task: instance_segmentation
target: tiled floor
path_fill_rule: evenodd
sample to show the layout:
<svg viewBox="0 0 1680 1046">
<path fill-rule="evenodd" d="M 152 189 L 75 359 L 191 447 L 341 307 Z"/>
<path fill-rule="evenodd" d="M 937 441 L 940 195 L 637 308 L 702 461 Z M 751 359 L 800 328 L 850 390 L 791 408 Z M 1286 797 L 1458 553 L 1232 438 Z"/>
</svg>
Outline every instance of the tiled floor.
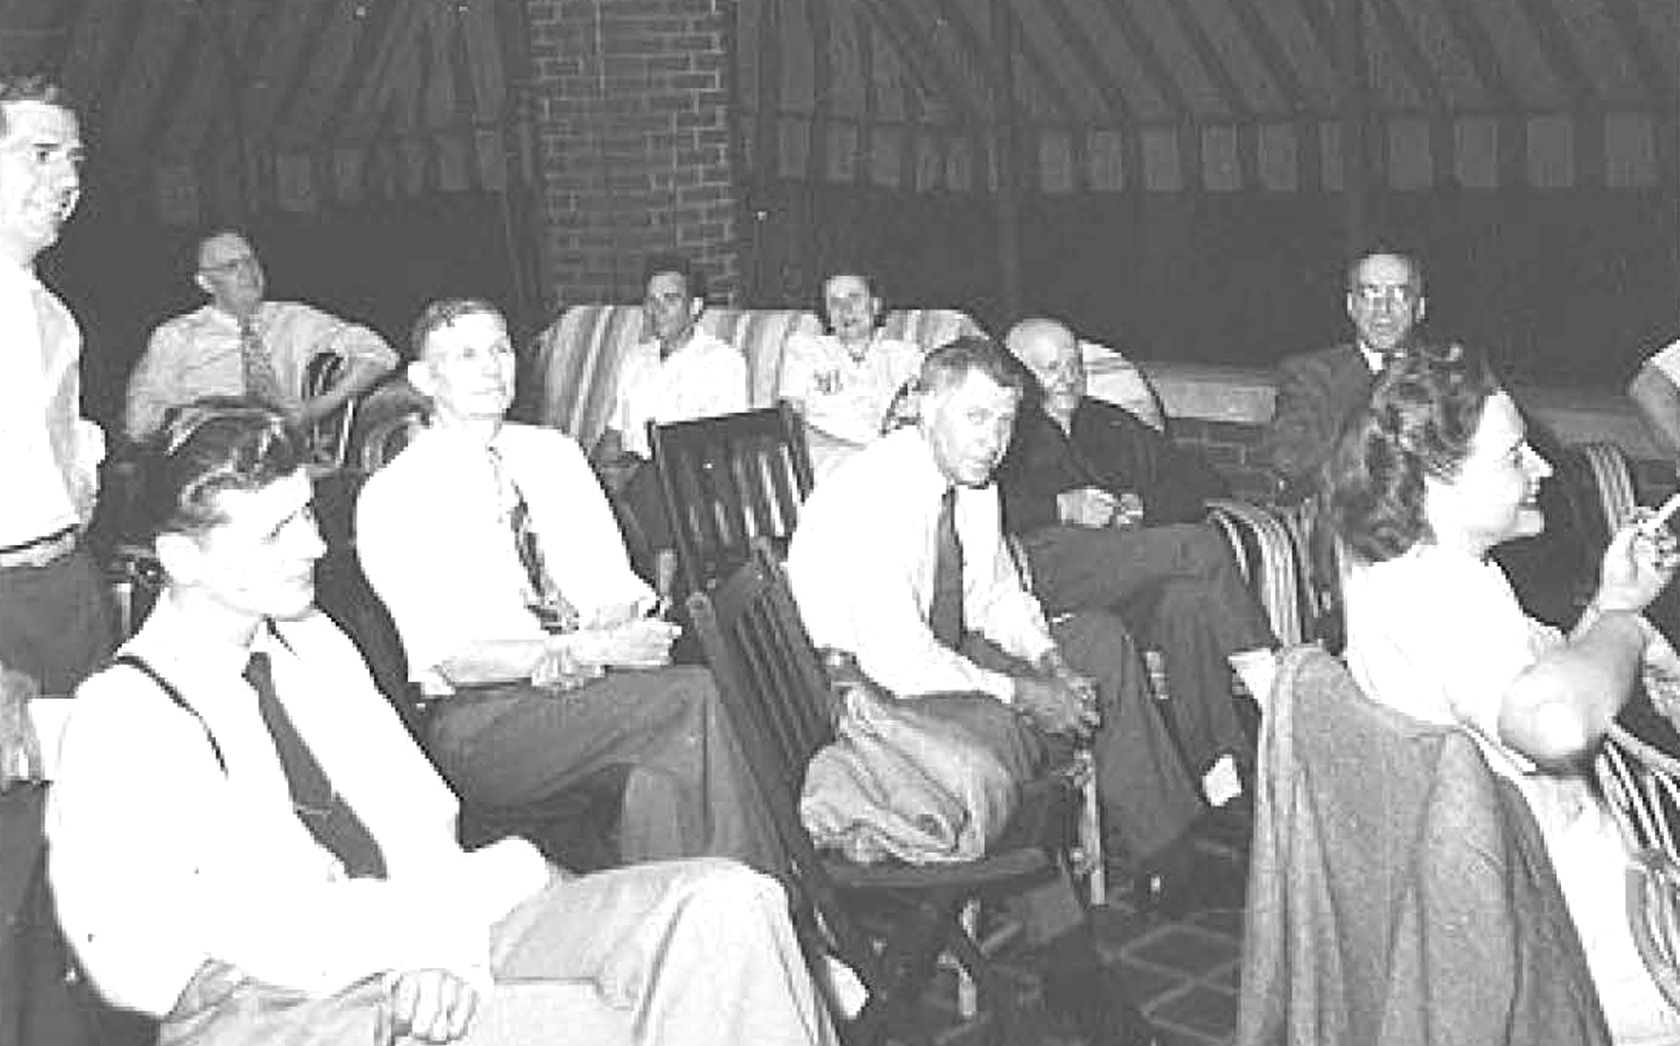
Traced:
<svg viewBox="0 0 1680 1046">
<path fill-rule="evenodd" d="M 1110 903 L 1095 910 L 1095 927 L 1103 957 L 1111 970 L 1118 970 L 1131 998 L 1156 1026 L 1158 1046 L 1225 1046 L 1232 1041 L 1236 1021 L 1242 911 L 1200 911 L 1179 922 L 1138 911 L 1122 889 L 1111 890 Z M 1005 1046 L 1080 1046 L 1080 1041 L 1045 1030 L 1048 1020 L 1041 1012 L 1036 981 L 1024 957 L 1004 956 L 1003 968 L 1022 988 L 1018 1006 L 1026 1013 L 1019 1041 Z M 946 976 L 929 992 L 925 1018 L 941 1046 L 965 1046 L 991 1041 L 982 1022 L 965 1024 L 956 1018 L 953 980 Z M 1210 847 L 1210 859 L 1232 859 Z"/>
</svg>

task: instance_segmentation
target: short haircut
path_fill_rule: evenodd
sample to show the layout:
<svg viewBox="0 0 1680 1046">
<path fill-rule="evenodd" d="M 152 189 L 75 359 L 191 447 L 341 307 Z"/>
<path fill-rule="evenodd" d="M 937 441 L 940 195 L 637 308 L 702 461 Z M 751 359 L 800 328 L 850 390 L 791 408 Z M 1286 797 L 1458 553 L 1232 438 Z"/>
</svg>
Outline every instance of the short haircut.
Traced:
<svg viewBox="0 0 1680 1046">
<path fill-rule="evenodd" d="M 243 228 L 228 224 L 218 224 L 204 227 L 193 239 L 189 248 L 190 254 L 189 260 L 192 271 L 200 270 L 200 259 L 204 248 L 211 240 L 226 236 L 237 236 L 254 252 L 256 248 L 251 235 Z"/>
<path fill-rule="evenodd" d="M 289 426 L 282 411 L 258 401 L 239 397 L 207 397 L 169 411 L 161 428 L 147 445 L 140 482 L 140 498 L 146 533 L 153 537 L 172 533 L 198 535 L 227 520 L 225 514 L 215 505 L 217 495 L 226 490 L 258 490 L 294 474 L 308 459 L 300 435 Z"/>
<path fill-rule="evenodd" d="M 1423 293 L 1426 287 L 1424 266 L 1419 255 L 1413 252 L 1391 246 L 1386 244 L 1378 243 L 1355 257 L 1344 268 L 1344 289 L 1349 292 L 1354 291 L 1358 275 L 1358 269 L 1369 259 L 1376 256 L 1391 256 L 1399 259 L 1407 264 L 1410 275 L 1409 283 L 1419 294 Z"/>
<path fill-rule="evenodd" d="M 923 361 L 918 379 L 918 388 L 925 392 L 935 391 L 959 383 L 971 372 L 982 373 L 1001 387 L 1023 392 L 1026 386 L 1024 371 L 1018 362 L 989 338 L 979 335 L 963 335 L 929 351 Z"/>
<path fill-rule="evenodd" d="M 1467 458 L 1488 399 L 1502 388 L 1484 353 L 1455 344 L 1395 357 L 1376 380 L 1367 404 L 1349 416 L 1320 476 L 1332 526 L 1350 551 L 1364 562 L 1381 562 L 1402 554 L 1419 542 L 1434 538 L 1424 514 L 1425 476 L 1450 481 Z"/>
<path fill-rule="evenodd" d="M 706 281 L 702 271 L 686 257 L 672 252 L 661 252 L 648 257 L 643 267 L 642 286 L 644 290 L 655 276 L 664 273 L 674 273 L 683 277 L 689 298 L 707 299 Z"/>
<path fill-rule="evenodd" d="M 433 333 L 466 315 L 481 314 L 493 316 L 506 325 L 506 317 L 500 308 L 488 300 L 479 298 L 447 298 L 434 301 L 423 309 L 411 327 L 409 343 L 414 360 L 423 360 L 426 342 Z"/>
<path fill-rule="evenodd" d="M 60 84 L 43 74 L 0 75 L 0 134 L 4 134 L 8 129 L 4 111 L 4 103 L 21 102 L 36 102 L 65 109 L 75 115 L 75 104 L 71 93 Z"/>
</svg>

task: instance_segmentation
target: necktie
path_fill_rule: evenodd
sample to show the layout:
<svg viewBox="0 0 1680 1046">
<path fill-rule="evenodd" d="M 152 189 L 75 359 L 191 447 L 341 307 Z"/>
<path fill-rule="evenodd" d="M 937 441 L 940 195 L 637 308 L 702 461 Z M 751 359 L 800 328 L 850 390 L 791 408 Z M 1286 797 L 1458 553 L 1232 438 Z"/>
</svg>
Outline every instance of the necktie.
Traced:
<svg viewBox="0 0 1680 1046">
<path fill-rule="evenodd" d="M 295 811 L 318 843 L 338 856 L 349 876 L 383 878 L 387 870 L 379 845 L 360 818 L 333 788 L 327 776 L 290 719 L 276 693 L 269 655 L 256 651 L 251 654 L 243 676 L 257 693 L 259 712 L 272 737 L 283 768 Z"/>
<path fill-rule="evenodd" d="M 952 486 L 944 492 L 936 528 L 936 552 L 934 566 L 933 586 L 928 615 L 928 622 L 936 640 L 953 649 L 959 649 L 964 629 L 963 611 L 962 550 L 955 523 L 956 488 Z"/>
<path fill-rule="evenodd" d="M 244 394 L 248 397 L 276 407 L 285 407 L 287 399 L 267 353 L 253 319 L 247 318 L 240 322 L 240 345 Z"/>
<path fill-rule="evenodd" d="M 503 508 L 511 531 L 515 549 L 527 580 L 526 604 L 547 630 L 557 632 L 573 631 L 578 625 L 578 612 L 562 595 L 545 565 L 537 533 L 531 524 L 529 506 L 518 485 L 509 474 L 497 450 L 492 446 L 489 451 L 499 486 Z"/>
</svg>

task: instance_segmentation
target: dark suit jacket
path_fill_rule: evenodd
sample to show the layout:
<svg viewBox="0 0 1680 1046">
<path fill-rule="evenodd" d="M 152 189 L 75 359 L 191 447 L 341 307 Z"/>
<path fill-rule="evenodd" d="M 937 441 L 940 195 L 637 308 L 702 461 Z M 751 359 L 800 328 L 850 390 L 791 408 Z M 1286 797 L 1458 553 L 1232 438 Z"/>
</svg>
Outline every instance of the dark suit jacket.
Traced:
<svg viewBox="0 0 1680 1046">
<path fill-rule="evenodd" d="M 1093 486 L 1117 495 L 1128 490 L 1138 495 L 1144 504 L 1146 525 L 1197 521 L 1204 515 L 1206 499 L 1225 495 L 1229 490 L 1223 478 L 1199 457 L 1178 447 L 1174 442 L 1118 406 L 1087 395 L 1075 409 L 1070 437 L 1031 400 L 1024 400 L 1007 453 L 995 476 L 1002 494 L 1005 530 L 1023 534 L 1058 522 L 1056 498 L 1061 492 Z"/>
<path fill-rule="evenodd" d="M 1289 357 L 1279 364 L 1275 410 L 1260 444 L 1261 460 L 1283 481 L 1285 500 L 1298 500 L 1312 491 L 1319 467 L 1329 455 L 1345 417 L 1366 400 L 1374 377 L 1356 344 L 1346 343 L 1328 349 Z"/>
</svg>

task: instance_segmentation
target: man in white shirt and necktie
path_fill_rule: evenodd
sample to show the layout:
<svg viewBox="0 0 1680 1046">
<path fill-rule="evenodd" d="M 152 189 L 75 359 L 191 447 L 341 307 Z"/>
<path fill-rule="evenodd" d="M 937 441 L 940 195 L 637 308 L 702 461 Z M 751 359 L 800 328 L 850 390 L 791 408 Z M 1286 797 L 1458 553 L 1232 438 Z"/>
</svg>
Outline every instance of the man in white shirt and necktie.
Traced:
<svg viewBox="0 0 1680 1046">
<path fill-rule="evenodd" d="M 37 256 L 53 244 L 78 202 L 83 151 L 77 118 L 63 89 L 39 77 L 0 78 L 0 319 L 6 342 L 0 353 L 0 476 L 4 476 L 4 494 L 0 496 L 0 663 L 30 677 L 43 693 L 64 696 L 109 651 L 112 638 L 97 569 L 79 539 L 91 518 L 98 490 L 98 466 L 104 455 L 103 432 L 80 414 L 80 330 L 72 314 L 34 275 Z"/>
<path fill-rule="evenodd" d="M 235 229 L 218 229 L 201 238 L 196 246 L 194 283 L 210 300 L 202 307 L 159 324 L 129 382 L 125 428 L 130 439 L 143 440 L 160 425 L 167 409 L 207 396 L 247 396 L 280 407 L 297 426 L 308 427 L 367 391 L 396 365 L 397 356 L 378 333 L 301 302 L 267 300 L 265 271 L 247 236 Z M 336 355 L 342 362 L 342 373 L 329 388 L 310 396 L 304 384 L 310 361 L 321 354 Z"/>
</svg>

